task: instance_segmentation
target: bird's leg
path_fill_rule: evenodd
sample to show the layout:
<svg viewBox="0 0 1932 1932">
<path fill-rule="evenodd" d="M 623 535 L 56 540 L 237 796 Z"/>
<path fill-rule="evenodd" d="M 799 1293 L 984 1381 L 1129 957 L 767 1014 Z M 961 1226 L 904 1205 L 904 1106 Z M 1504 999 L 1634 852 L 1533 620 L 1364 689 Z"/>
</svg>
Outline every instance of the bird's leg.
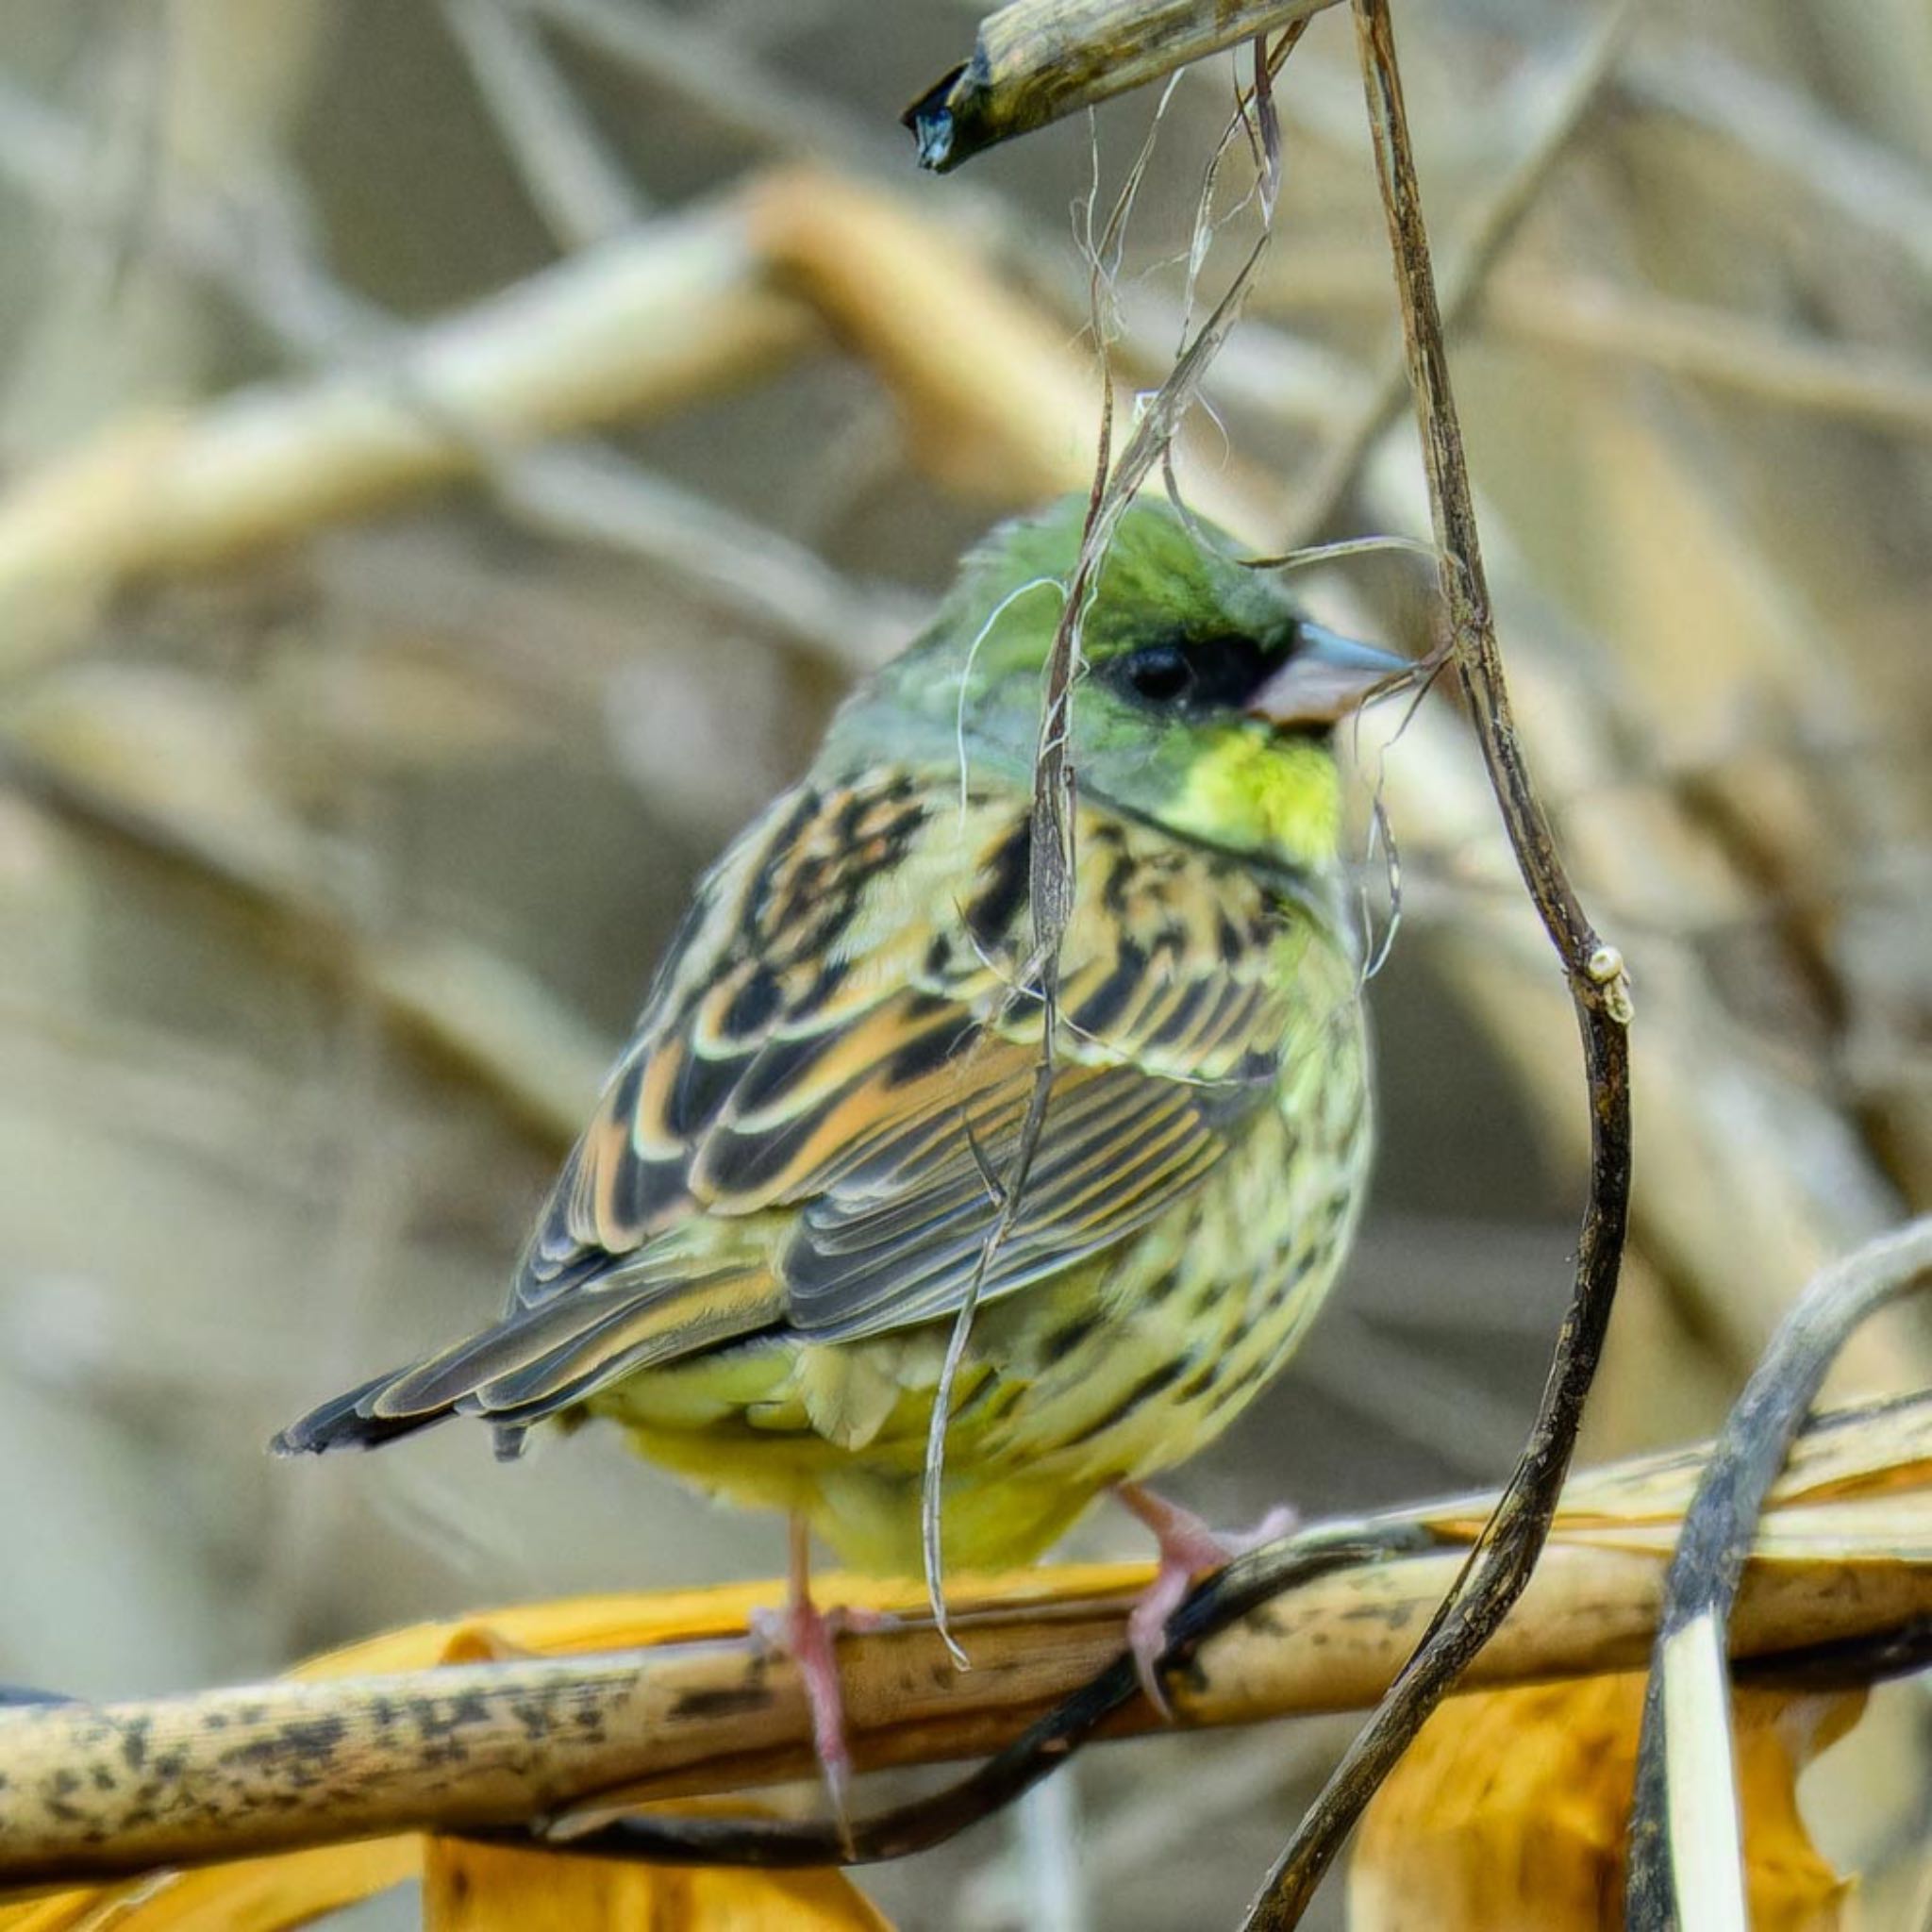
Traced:
<svg viewBox="0 0 1932 1932">
<path fill-rule="evenodd" d="M 1270 1511 L 1255 1531 L 1229 1536 L 1215 1532 L 1197 1515 L 1133 1482 L 1115 1485 L 1114 1495 L 1155 1535 L 1159 1560 L 1156 1577 L 1133 1607 L 1128 1619 L 1128 1643 L 1145 1695 L 1163 1716 L 1173 1715 L 1156 1668 L 1168 1644 L 1167 1624 L 1197 1578 L 1222 1567 L 1236 1557 L 1289 1532 L 1297 1521 L 1295 1512 L 1283 1505 Z"/>
<path fill-rule="evenodd" d="M 805 1518 L 794 1515 L 790 1522 L 787 1602 L 781 1610 L 755 1612 L 751 1622 L 751 1635 L 763 1648 L 788 1656 L 798 1671 L 811 1715 L 815 1751 L 841 1833 L 846 1832 L 848 1796 L 853 1770 L 834 1643 L 840 1630 L 869 1627 L 874 1621 L 872 1613 L 845 1610 L 822 1611 L 811 1597 L 809 1575 L 809 1530 Z"/>
</svg>

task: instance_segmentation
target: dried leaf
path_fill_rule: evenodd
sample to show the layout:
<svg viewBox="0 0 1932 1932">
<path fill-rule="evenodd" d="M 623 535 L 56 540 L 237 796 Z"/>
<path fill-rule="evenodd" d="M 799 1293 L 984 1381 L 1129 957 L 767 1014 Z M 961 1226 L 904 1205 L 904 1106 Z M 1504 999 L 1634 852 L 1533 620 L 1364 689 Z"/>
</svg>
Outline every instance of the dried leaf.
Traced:
<svg viewBox="0 0 1932 1932">
<path fill-rule="evenodd" d="M 1932 1407 L 1915 1401 L 1864 1415 L 1856 1425 L 1815 1427 L 1802 1439 L 1768 1497 L 1762 1535 L 1774 1539 L 1789 1526 L 1800 1541 L 1811 1506 L 1857 1500 L 1862 1504 L 1922 1487 L 1932 1468 Z M 1574 1540 L 1610 1547 L 1674 1548 L 1682 1517 L 1703 1470 L 1707 1447 L 1698 1444 L 1576 1473 L 1566 1486 L 1557 1519 L 1558 1531 Z M 1488 1499 L 1456 1499 L 1418 1512 L 1443 1534 L 1472 1536 L 1483 1521 Z"/>
<path fill-rule="evenodd" d="M 592 1653 L 741 1635 L 753 1609 L 778 1606 L 783 1599 L 783 1584 L 768 1582 L 675 1591 L 585 1596 L 495 1608 L 465 1621 L 414 1624 L 313 1657 L 287 1674 L 293 1678 L 308 1679 L 409 1670 L 504 1657 Z M 973 1576 L 969 1594 L 974 1605 L 1018 1608 L 1057 1601 L 1107 1597 L 1143 1588 L 1151 1573 L 1146 1563 L 1100 1563 Z M 923 1588 L 906 1580 L 830 1574 L 814 1579 L 814 1591 L 843 1608 L 915 1614 L 924 1606 Z"/>
<path fill-rule="evenodd" d="M 592 1926 L 647 1925 L 655 1932 L 890 1932 L 889 1924 L 841 1873 L 835 1871 L 774 1872 L 658 1866 L 436 1840 L 429 1842 L 424 1868 L 424 1924 L 426 1932 L 575 1932 Z"/>
<path fill-rule="evenodd" d="M 1643 1694 L 1643 1677 L 1633 1674 L 1459 1698 L 1440 1708 L 1369 1808 L 1349 1872 L 1349 1924 L 1353 1932 L 1614 1932 L 1623 1924 L 1624 1850 Z M 1836 1932 L 1848 1888 L 1813 1847 L 1796 1806 L 1796 1777 L 1804 1763 L 1852 1726 L 1863 1707 L 1862 1693 L 1826 1698 L 1749 1690 L 1736 1694 L 1734 1709 L 1751 1921 L 1756 1932 Z"/>
<path fill-rule="evenodd" d="M 890 1932 L 889 1922 L 837 1871 L 789 1873 L 657 1867 L 408 1836 L 267 1857 L 138 1881 L 108 1890 L 67 1892 L 0 1908 L 0 1932 L 175 1932 L 219 1924 L 226 1932 L 285 1932 L 422 1874 L 426 1932 L 488 1932 L 498 1926 L 521 1932 L 574 1932 L 580 1927 L 645 1924 L 663 1932 Z"/>
<path fill-rule="evenodd" d="M 73 1890 L 11 1906 L 0 1905 L 0 1932 L 178 1932 L 219 1925 L 225 1932 L 283 1932 L 415 1877 L 422 1864 L 422 1840 L 407 1835 L 246 1860 L 192 1872 L 165 1874 L 110 1888 Z"/>
</svg>

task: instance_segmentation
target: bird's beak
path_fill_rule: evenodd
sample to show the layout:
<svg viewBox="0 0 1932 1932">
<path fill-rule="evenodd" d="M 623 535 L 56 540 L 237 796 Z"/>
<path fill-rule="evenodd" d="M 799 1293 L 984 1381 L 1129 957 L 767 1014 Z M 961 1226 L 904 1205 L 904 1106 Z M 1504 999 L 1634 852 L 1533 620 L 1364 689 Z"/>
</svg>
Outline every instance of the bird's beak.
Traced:
<svg viewBox="0 0 1932 1932">
<path fill-rule="evenodd" d="M 1248 700 L 1248 714 L 1280 729 L 1333 725 L 1378 690 L 1413 669 L 1408 659 L 1344 637 L 1314 623 L 1303 622 L 1298 625 L 1299 641 L 1291 658 Z"/>
</svg>

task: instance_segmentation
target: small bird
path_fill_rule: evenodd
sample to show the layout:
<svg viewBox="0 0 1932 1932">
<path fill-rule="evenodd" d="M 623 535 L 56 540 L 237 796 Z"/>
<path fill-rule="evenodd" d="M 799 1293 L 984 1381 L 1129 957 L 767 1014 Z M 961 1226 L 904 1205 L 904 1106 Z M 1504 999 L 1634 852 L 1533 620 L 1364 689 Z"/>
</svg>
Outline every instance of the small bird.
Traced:
<svg viewBox="0 0 1932 1932">
<path fill-rule="evenodd" d="M 1085 497 L 1001 527 L 972 556 L 928 629 L 844 702 L 808 772 L 740 836 L 701 884 L 594 1112 L 537 1221 L 503 1319 L 423 1361 L 379 1375 L 291 1424 L 272 1445 L 284 1454 L 384 1444 L 458 1413 L 485 1419 L 512 1456 L 535 1423 L 609 1419 L 646 1455 L 708 1491 L 791 1516 L 791 1596 L 782 1634 L 802 1672 L 835 1801 L 848 1768 L 829 1619 L 809 1596 L 808 1532 L 861 1569 L 918 1574 L 924 1454 L 949 1338 L 964 1300 L 976 1297 L 945 1431 L 940 1521 L 949 1568 L 1030 1561 L 1109 1489 L 1156 1531 L 1162 1569 L 1129 1626 L 1145 1682 L 1188 1581 L 1230 1553 L 1198 1520 L 1139 1487 L 1215 1440 L 1283 1364 L 1339 1273 L 1364 1195 L 1373 1124 L 1357 951 L 1341 862 L 1342 789 L 1332 727 L 1407 664 L 1315 625 L 1214 530 L 1161 503 L 1134 504 L 1120 518 L 1085 605 L 1072 716 L 1074 891 L 1058 947 L 1051 1080 L 1023 1179 L 1008 1201 L 1041 1061 L 1045 1004 L 1029 896 L 1043 676 L 1088 522 Z"/>
</svg>

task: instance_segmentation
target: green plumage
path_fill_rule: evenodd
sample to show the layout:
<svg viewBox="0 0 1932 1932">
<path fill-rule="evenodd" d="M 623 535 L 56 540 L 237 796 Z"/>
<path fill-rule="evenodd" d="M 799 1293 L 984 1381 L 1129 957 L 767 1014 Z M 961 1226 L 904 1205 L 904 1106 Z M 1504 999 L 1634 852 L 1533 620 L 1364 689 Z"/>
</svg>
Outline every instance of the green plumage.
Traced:
<svg viewBox="0 0 1932 1932">
<path fill-rule="evenodd" d="M 984 1258 L 1040 1060 L 1041 1015 L 1028 908 L 1031 780 L 1043 666 L 1080 537 L 1078 504 L 1000 533 L 971 563 L 930 631 L 846 704 L 811 771 L 735 843 L 707 879 L 525 1255 L 507 1317 L 462 1344 L 323 1407 L 281 1439 L 290 1450 L 387 1440 L 456 1411 L 491 1418 L 508 1445 L 545 1417 L 615 1419 L 647 1454 L 712 1491 L 803 1514 L 848 1561 L 917 1570 L 921 1466 L 947 1334 Z M 952 1564 L 986 1567 L 1036 1555 L 1107 1485 L 1172 1466 L 1212 1440 L 1279 1367 L 1336 1275 L 1354 1226 L 1372 1141 L 1357 964 L 1339 888 L 1340 784 L 1325 727 L 1391 665 L 1307 625 L 1273 584 L 1206 546 L 1163 506 L 1125 516 L 1083 623 L 1087 670 L 1074 707 L 1076 897 L 1059 954 L 1060 1023 L 1043 1128 L 1008 1232 L 985 1269 L 947 1440 L 944 1540 Z"/>
</svg>

